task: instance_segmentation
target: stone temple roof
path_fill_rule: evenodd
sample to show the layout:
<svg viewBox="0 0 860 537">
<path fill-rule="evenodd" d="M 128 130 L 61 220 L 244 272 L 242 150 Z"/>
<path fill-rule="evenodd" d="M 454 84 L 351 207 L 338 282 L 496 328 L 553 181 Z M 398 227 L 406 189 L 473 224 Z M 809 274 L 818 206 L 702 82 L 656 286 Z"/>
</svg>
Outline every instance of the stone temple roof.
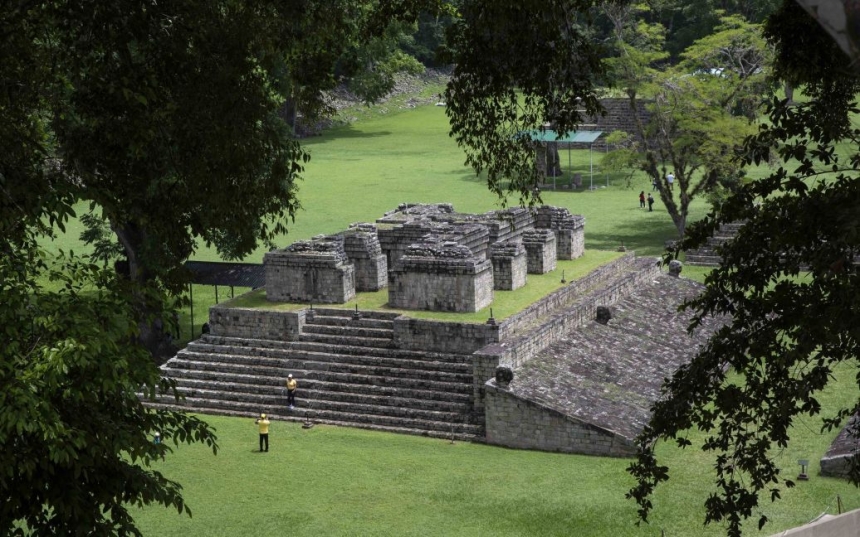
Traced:
<svg viewBox="0 0 860 537">
<path fill-rule="evenodd" d="M 679 366 L 692 358 L 699 347 L 720 324 L 718 320 L 711 319 L 691 337 L 687 334 L 690 312 L 678 313 L 677 308 L 685 299 L 701 292 L 703 285 L 687 279 L 660 275 L 651 284 L 642 287 L 615 305 L 611 306 L 612 318 L 606 326 L 591 320 L 516 370 L 509 390 L 516 395 L 533 400 L 562 413 L 612 431 L 632 440 L 643 428 L 650 416 L 650 405 L 658 399 L 663 379 L 670 376 Z"/>
</svg>

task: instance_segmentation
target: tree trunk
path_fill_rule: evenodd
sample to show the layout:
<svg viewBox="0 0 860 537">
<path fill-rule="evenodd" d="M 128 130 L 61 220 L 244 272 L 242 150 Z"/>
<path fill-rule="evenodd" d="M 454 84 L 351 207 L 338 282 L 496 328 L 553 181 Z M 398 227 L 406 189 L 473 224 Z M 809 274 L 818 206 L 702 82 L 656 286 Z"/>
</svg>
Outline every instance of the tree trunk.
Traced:
<svg viewBox="0 0 860 537">
<path fill-rule="evenodd" d="M 135 307 L 138 313 L 139 342 L 153 357 L 159 363 L 173 356 L 177 350 L 173 343 L 173 338 L 169 331 L 165 329 L 163 318 L 165 312 L 164 303 L 160 300 L 153 299 L 151 295 L 144 292 L 145 288 L 150 284 L 153 277 L 152 273 L 141 260 L 140 254 L 146 239 L 146 233 L 140 225 L 127 222 L 123 225 L 115 225 L 111 226 L 126 254 L 126 263 L 122 271 L 128 278 L 133 287 L 137 303 Z"/>
</svg>

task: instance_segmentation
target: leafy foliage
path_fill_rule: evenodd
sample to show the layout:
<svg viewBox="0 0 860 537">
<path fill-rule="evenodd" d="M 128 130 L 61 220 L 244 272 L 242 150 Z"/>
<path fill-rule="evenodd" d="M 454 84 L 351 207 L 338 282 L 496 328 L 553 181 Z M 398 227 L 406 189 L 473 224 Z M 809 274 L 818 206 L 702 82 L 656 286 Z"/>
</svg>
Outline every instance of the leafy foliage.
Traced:
<svg viewBox="0 0 860 537">
<path fill-rule="evenodd" d="M 449 30 L 448 41 L 454 72 L 445 94 L 452 135 L 466 152 L 466 162 L 480 174 L 485 172 L 489 188 L 503 198 L 510 194 L 519 196 L 520 202 L 535 202 L 537 193 L 533 190 L 538 178 L 533 143 L 525 133 L 549 123 L 559 132 L 571 132 L 586 114 L 595 114 L 601 109 L 593 89 L 603 72 L 598 50 L 586 31 L 590 20 L 588 10 L 595 4 L 589 0 L 526 1 L 513 3 L 467 0 L 459 3 L 459 18 Z"/>
<path fill-rule="evenodd" d="M 706 522 L 726 522 L 728 535 L 740 535 L 743 520 L 756 514 L 762 494 L 776 501 L 782 488 L 794 485 L 782 475 L 772 457 L 775 450 L 788 445 L 791 426 L 800 416 L 815 416 L 821 409 L 817 396 L 829 384 L 834 367 L 842 363 L 856 364 L 860 351 L 860 333 L 856 316 L 860 279 L 856 262 L 860 246 L 860 220 L 857 215 L 860 193 L 858 178 L 860 131 L 850 125 L 849 117 L 858 112 L 853 100 L 860 85 L 856 76 L 850 76 L 839 66 L 845 60 L 835 53 L 818 64 L 803 63 L 802 57 L 812 52 L 797 47 L 797 30 L 810 33 L 803 41 L 819 43 L 832 50 L 811 18 L 790 2 L 768 24 L 768 34 L 777 47 L 777 72 L 787 74 L 813 97 L 808 103 L 794 105 L 774 98 L 767 107 L 770 121 L 745 141 L 745 163 L 766 161 L 774 150 L 785 163 L 766 178 L 743 186 L 714 213 L 692 228 L 681 249 L 701 244 L 722 222 L 746 221 L 737 238 L 722 248 L 723 263 L 706 277 L 707 291 L 687 306 L 695 312 L 694 330 L 703 316 L 725 315 L 727 322 L 689 364 L 679 369 L 665 385 L 650 422 L 638 439 L 640 449 L 637 461 L 629 468 L 638 483 L 627 495 L 639 503 L 641 519 L 646 520 L 653 506 L 649 498 L 657 485 L 669 478 L 668 468 L 657 461 L 653 447 L 659 439 L 673 439 L 681 446 L 689 445 L 684 431 L 694 427 L 709 434 L 701 449 L 715 453 L 715 491 L 706 502 Z M 831 430 L 860 408 L 859 402 L 824 418 L 822 430 Z M 855 466 L 851 480 L 860 484 L 860 474 Z M 839 144 L 849 149 L 845 155 L 836 150 Z M 758 514 L 760 528 L 768 517 Z"/>
<path fill-rule="evenodd" d="M 769 59 L 760 28 L 735 17 L 724 17 L 716 33 L 698 41 L 683 53 L 683 61 L 676 66 L 657 68 L 667 55 L 662 49 L 662 31 L 637 20 L 636 15 L 647 8 L 639 6 L 616 6 L 609 10 L 616 29 L 616 56 L 609 60 L 615 81 L 623 87 L 635 112 L 639 157 L 627 161 L 646 172 L 657 187 L 660 198 L 672 218 L 680 237 L 685 234 L 690 200 L 739 175 L 734 153 L 744 136 L 753 132 L 751 121 L 755 116 L 761 94 L 769 90 L 765 77 Z M 674 176 L 674 186 L 665 179 L 670 171 Z"/>
</svg>

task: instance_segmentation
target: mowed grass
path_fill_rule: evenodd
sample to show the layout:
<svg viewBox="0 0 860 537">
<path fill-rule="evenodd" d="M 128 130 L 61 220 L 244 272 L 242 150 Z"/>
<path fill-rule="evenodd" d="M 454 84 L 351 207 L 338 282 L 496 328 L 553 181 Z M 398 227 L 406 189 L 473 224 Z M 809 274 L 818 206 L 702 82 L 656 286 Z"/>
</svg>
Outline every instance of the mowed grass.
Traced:
<svg viewBox="0 0 860 537">
<path fill-rule="evenodd" d="M 486 322 L 491 308 L 496 320 L 500 321 L 520 311 L 541 298 L 588 274 L 597 268 L 623 255 L 617 252 L 587 250 L 580 258 L 573 260 L 559 260 L 554 270 L 541 275 L 529 274 L 527 278 L 527 285 L 512 291 L 494 291 L 494 299 L 492 304 L 474 313 L 461 313 L 428 311 L 400 310 L 388 307 L 388 288 L 375 292 L 359 292 L 355 299 L 346 304 L 338 305 L 317 305 L 321 307 L 332 308 L 387 311 L 401 313 L 415 318 L 472 323 Z M 307 308 L 307 304 L 268 301 L 264 289 L 259 289 L 237 297 L 223 305 L 229 307 L 249 308 L 281 311 L 292 311 Z"/>
<path fill-rule="evenodd" d="M 270 454 L 255 453 L 257 437 L 252 420 L 206 416 L 218 430 L 222 450 L 215 456 L 201 446 L 183 446 L 156 468 L 184 485 L 186 499 L 195 513 L 191 519 L 159 507 L 142 508 L 135 514 L 145 535 L 514 535 L 659 536 L 722 535 L 720 525 L 703 528 L 705 499 L 711 491 L 712 455 L 661 444 L 659 454 L 672 467 L 671 482 L 657 490 L 650 525 L 635 526 L 636 506 L 623 495 L 633 483 L 625 471 L 629 460 L 509 450 L 496 447 L 322 426 L 305 431 L 296 423 L 275 422 L 272 429 Z M 279 245 L 345 229 L 351 222 L 372 221 L 401 202 L 450 202 L 461 212 L 481 212 L 501 207 L 498 200 L 486 190 L 485 181 L 463 165 L 463 154 L 449 135 L 443 108 L 423 107 L 408 111 L 366 112 L 359 123 L 332 130 L 305 143 L 312 156 L 299 192 L 304 208 Z M 675 228 L 659 201 L 652 213 L 638 208 L 638 192 L 651 189 L 647 179 L 639 175 L 629 187 L 621 180 L 598 173 L 594 177 L 595 190 L 544 192 L 544 201 L 584 215 L 587 252 L 613 251 L 621 244 L 641 255 L 660 255 L 665 241 L 676 238 Z M 819 434 L 819 419 L 810 417 L 796 425 L 790 448 L 774 453 L 788 478 L 798 473 L 797 459 L 810 459 L 812 479 L 782 493 L 783 499 L 773 505 L 764 497 L 761 511 L 775 522 L 760 533 L 751 522 L 745 534 L 766 535 L 807 522 L 823 512 L 835 512 L 837 494 L 847 509 L 860 507 L 857 490 L 842 480 L 817 477 L 818 462 L 836 433 Z M 216 301 L 213 287 L 194 286 L 194 328 L 187 309 L 181 314 L 182 340 L 198 334 L 208 307 Z M 826 410 L 851 402 L 856 393 L 851 371 L 844 370 L 823 403 Z M 571 152 L 572 171 L 567 169 L 567 152 L 560 156 L 566 171 L 582 173 L 585 185 L 589 183 L 589 151 Z M 84 251 L 75 224 L 52 247 Z M 706 204 L 700 199 L 692 205 L 690 221 L 705 215 Z M 195 259 L 218 261 L 216 252 L 201 247 Z M 707 271 L 687 269 L 683 274 L 700 280 Z M 691 432 L 694 449 L 702 444 L 703 436 Z M 263 249 L 245 260 L 260 263 Z M 219 288 L 219 301 L 227 299 L 230 290 Z M 494 303 L 494 316 L 505 308 Z"/>
<path fill-rule="evenodd" d="M 193 512 L 193 518 L 157 506 L 136 510 L 135 516 L 145 536 L 333 536 L 344 535 L 397 536 L 442 535 L 487 536 L 661 536 L 715 536 L 725 534 L 720 524 L 703 528 L 703 503 L 712 489 L 710 473 L 712 457 L 692 448 L 684 450 L 662 443 L 657 452 L 671 467 L 671 480 L 656 493 L 649 525 L 636 526 L 636 507 L 623 496 L 633 482 L 625 471 L 630 460 L 513 450 L 490 446 L 319 425 L 306 431 L 298 423 L 275 421 L 270 430 L 270 453 L 257 453 L 257 433 L 252 419 L 205 416 L 206 420 L 217 428 L 221 449 L 216 457 L 202 446 L 182 446 L 155 468 L 184 485 L 184 495 Z M 782 492 L 783 499 L 774 504 L 763 498 L 760 512 L 774 521 L 760 533 L 751 521 L 744 535 L 767 535 L 808 522 L 823 512 L 836 513 L 836 498 L 840 495 L 845 509 L 860 508 L 857 489 L 842 480 L 817 476 L 818 462 L 833 434 L 819 434 L 819 419 L 808 418 L 796 425 L 790 448 L 774 454 L 787 478 L 794 478 L 800 469 L 796 462 L 800 458 L 811 459 L 810 480 Z M 826 411 L 852 400 L 851 370 L 842 369 L 837 383 L 822 400 Z M 702 444 L 702 434 L 690 433 L 694 448 Z"/>
</svg>

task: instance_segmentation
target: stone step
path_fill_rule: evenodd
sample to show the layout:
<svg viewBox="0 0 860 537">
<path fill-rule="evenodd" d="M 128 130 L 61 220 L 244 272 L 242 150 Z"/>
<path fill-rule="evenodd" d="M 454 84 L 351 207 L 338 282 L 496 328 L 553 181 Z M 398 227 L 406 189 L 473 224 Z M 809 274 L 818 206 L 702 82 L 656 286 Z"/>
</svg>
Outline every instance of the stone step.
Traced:
<svg viewBox="0 0 860 537">
<path fill-rule="evenodd" d="M 305 350 L 313 352 L 330 352 L 333 348 L 328 344 L 308 341 L 304 342 L 296 341 L 292 342 L 284 341 L 206 335 L 197 340 L 190 342 L 187 348 L 202 346 L 199 351 L 205 352 L 216 345 L 224 345 L 254 349 L 279 349 L 288 351 L 299 350 Z M 421 360 L 428 359 L 433 361 L 446 362 L 471 363 L 471 354 L 430 353 L 421 351 L 405 350 L 394 348 L 372 348 L 349 345 L 340 345 L 337 350 L 338 354 L 345 355 L 358 355 Z"/>
<path fill-rule="evenodd" d="M 411 375 L 398 376 L 373 374 L 372 369 L 357 373 L 347 367 L 330 367 L 331 364 L 316 362 L 305 362 L 302 368 L 297 367 L 290 369 L 296 378 L 303 381 L 316 380 L 331 382 L 340 382 L 365 386 L 370 385 L 395 386 L 399 388 L 429 390 L 456 393 L 471 393 L 473 388 L 471 377 L 466 375 L 443 374 L 434 372 L 415 372 Z M 225 362 L 195 361 L 175 357 L 162 370 L 164 375 L 173 378 L 181 377 L 183 371 L 207 371 L 231 374 L 244 374 L 278 379 L 283 382 L 285 368 L 249 367 L 245 365 Z"/>
<path fill-rule="evenodd" d="M 266 411 L 270 420 L 283 421 L 304 422 L 309 419 L 316 424 L 330 425 L 342 427 L 351 427 L 396 434 L 407 434 L 455 441 L 482 441 L 483 433 L 481 428 L 473 425 L 462 432 L 439 431 L 377 425 L 362 423 L 355 423 L 312 416 L 303 412 L 284 412 L 277 410 L 275 411 Z M 260 410 L 214 408 L 207 406 L 207 400 L 195 400 L 193 405 L 189 402 L 179 405 L 171 401 L 167 402 L 146 403 L 148 406 L 193 412 L 203 414 L 231 416 L 252 419 L 259 415 Z"/>
<path fill-rule="evenodd" d="M 299 337 L 299 341 L 321 343 L 333 346 L 345 345 L 375 348 L 396 348 L 392 339 L 367 337 L 355 337 L 347 335 L 335 335 L 308 333 L 302 333 Z"/>
<path fill-rule="evenodd" d="M 471 405 L 472 392 L 463 391 L 459 392 L 404 388 L 393 386 L 381 386 L 361 384 L 357 385 L 343 382 L 330 382 L 314 379 L 300 378 L 299 391 L 302 398 L 314 398 L 314 394 L 324 395 L 329 399 L 349 401 L 356 397 L 370 397 L 381 399 L 420 401 L 419 405 L 440 403 L 454 406 Z M 227 372 L 202 369 L 167 370 L 164 375 L 175 380 L 179 384 L 185 386 L 200 383 L 223 383 L 235 385 L 236 390 L 243 389 L 251 393 L 262 393 L 286 397 L 283 379 L 275 377 L 263 377 L 237 372 Z"/>
<path fill-rule="evenodd" d="M 315 315 L 312 317 L 306 317 L 305 326 L 309 325 L 342 326 L 368 328 L 389 330 L 393 329 L 394 324 L 393 320 L 362 318 L 356 321 L 351 317 L 344 317 Z"/>
<path fill-rule="evenodd" d="M 305 324 L 302 330 L 302 334 L 315 334 L 341 336 L 352 338 L 364 338 L 393 339 L 394 334 L 392 329 L 369 328 L 339 325 Z"/>
<path fill-rule="evenodd" d="M 464 421 L 470 412 L 471 404 L 467 401 L 456 401 L 383 396 L 361 393 L 331 392 L 307 388 L 303 388 L 298 392 L 297 403 L 302 408 L 343 410 L 351 407 L 350 412 L 384 414 L 394 416 L 420 417 L 422 419 Z M 258 402 L 262 398 L 286 406 L 287 395 L 284 388 L 276 386 L 264 386 L 231 381 L 227 379 L 217 380 L 193 379 L 177 379 L 177 390 L 187 397 L 205 397 L 211 399 L 231 401 Z M 238 379 L 247 382 L 254 379 Z"/>
<path fill-rule="evenodd" d="M 314 317 L 327 317 L 353 319 L 355 309 L 323 308 L 314 308 Z M 376 311 L 370 311 L 360 310 L 362 320 L 383 320 L 392 321 L 402 315 L 400 313 Z"/>
<path fill-rule="evenodd" d="M 294 372 L 301 370 L 317 370 L 380 377 L 428 379 L 446 382 L 455 382 L 472 383 L 472 372 L 440 370 L 432 367 L 432 362 L 417 363 L 415 368 L 391 367 L 373 364 L 363 364 L 339 361 L 337 356 L 311 353 L 295 354 L 285 360 L 251 356 L 219 354 L 201 354 L 182 350 L 168 367 L 173 368 L 182 368 L 186 362 L 207 363 L 210 368 L 217 369 L 221 366 L 228 367 L 241 367 L 265 374 L 270 374 L 277 369 L 280 377 L 285 376 L 284 370 Z"/>
<path fill-rule="evenodd" d="M 243 363 L 250 358 L 250 365 L 277 366 L 277 362 L 272 362 L 256 359 L 263 358 L 281 361 L 280 366 L 289 368 L 297 360 L 310 360 L 347 363 L 368 366 L 374 365 L 411 370 L 424 370 L 471 374 L 471 364 L 462 360 L 437 360 L 379 356 L 358 353 L 348 354 L 342 353 L 340 348 L 334 350 L 338 352 L 325 352 L 332 347 L 317 345 L 308 349 L 304 347 L 290 349 L 258 349 L 246 347 L 199 345 L 190 345 L 179 352 L 178 356 L 202 361 L 209 360 L 205 355 L 211 355 L 211 361 L 227 361 L 233 363 Z"/>
<path fill-rule="evenodd" d="M 392 416 L 385 414 L 361 413 L 353 412 L 349 405 L 344 405 L 344 410 L 323 409 L 298 407 L 292 411 L 285 409 L 279 401 L 270 397 L 259 397 L 249 400 L 227 400 L 208 396 L 217 396 L 217 392 L 201 390 L 189 392 L 183 403 L 177 404 L 173 398 L 165 398 L 154 403 L 158 404 L 203 412 L 215 413 L 230 412 L 255 416 L 262 412 L 273 417 L 294 415 L 299 419 L 336 421 L 356 426 L 371 425 L 385 427 L 396 427 L 430 432 L 476 435 L 480 432 L 480 426 L 471 423 L 442 421 L 405 416 Z"/>
<path fill-rule="evenodd" d="M 697 266 L 711 266 L 716 267 L 720 265 L 721 261 L 721 257 L 717 256 L 703 256 L 693 255 L 687 254 L 686 258 L 685 260 L 686 264 Z"/>
</svg>

